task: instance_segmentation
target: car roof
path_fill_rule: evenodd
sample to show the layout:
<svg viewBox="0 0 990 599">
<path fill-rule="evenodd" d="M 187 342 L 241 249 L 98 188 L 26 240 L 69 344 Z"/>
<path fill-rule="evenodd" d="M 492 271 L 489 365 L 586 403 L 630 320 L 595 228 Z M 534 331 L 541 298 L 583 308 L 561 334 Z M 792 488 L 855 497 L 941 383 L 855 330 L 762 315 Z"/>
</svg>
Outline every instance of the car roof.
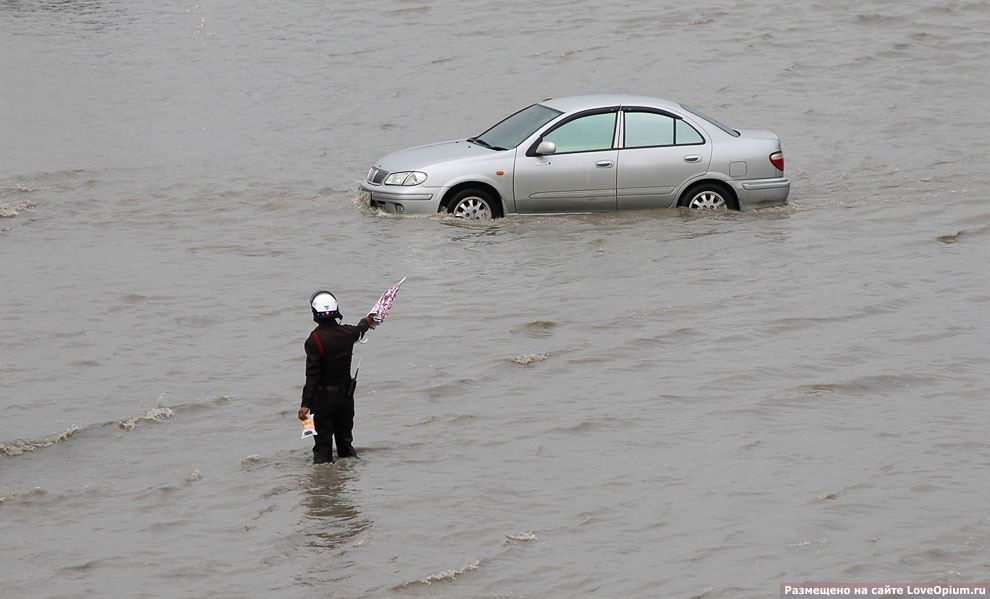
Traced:
<svg viewBox="0 0 990 599">
<path fill-rule="evenodd" d="M 601 94 L 599 95 L 586 95 L 557 98 L 550 98 L 538 103 L 550 108 L 567 113 L 582 110 L 608 106 L 646 106 L 664 109 L 681 109 L 678 103 L 656 98 L 643 96 L 622 94 Z"/>
</svg>

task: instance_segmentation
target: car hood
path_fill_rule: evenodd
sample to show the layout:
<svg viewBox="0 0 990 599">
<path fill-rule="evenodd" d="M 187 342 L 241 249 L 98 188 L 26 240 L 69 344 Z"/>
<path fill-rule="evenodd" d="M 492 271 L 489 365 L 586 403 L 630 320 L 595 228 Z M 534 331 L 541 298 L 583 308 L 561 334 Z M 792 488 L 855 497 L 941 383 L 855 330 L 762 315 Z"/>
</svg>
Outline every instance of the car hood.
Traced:
<svg viewBox="0 0 990 599">
<path fill-rule="evenodd" d="M 413 170 L 424 170 L 435 165 L 460 159 L 491 155 L 496 151 L 462 140 L 448 141 L 409 148 L 386 155 L 376 162 L 375 167 L 391 172 Z"/>
</svg>

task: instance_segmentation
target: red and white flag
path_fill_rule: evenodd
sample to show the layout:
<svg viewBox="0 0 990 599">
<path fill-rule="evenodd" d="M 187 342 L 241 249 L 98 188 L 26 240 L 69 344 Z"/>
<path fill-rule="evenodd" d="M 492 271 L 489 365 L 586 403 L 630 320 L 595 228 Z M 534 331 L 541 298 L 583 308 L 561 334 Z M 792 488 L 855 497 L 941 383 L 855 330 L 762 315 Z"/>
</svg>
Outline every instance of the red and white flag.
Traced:
<svg viewBox="0 0 990 599">
<path fill-rule="evenodd" d="M 406 278 L 404 277 L 399 282 L 387 290 L 369 312 L 369 314 L 375 314 L 373 318 L 377 324 L 381 324 L 386 318 L 392 307 L 393 302 L 399 288 Z"/>
</svg>

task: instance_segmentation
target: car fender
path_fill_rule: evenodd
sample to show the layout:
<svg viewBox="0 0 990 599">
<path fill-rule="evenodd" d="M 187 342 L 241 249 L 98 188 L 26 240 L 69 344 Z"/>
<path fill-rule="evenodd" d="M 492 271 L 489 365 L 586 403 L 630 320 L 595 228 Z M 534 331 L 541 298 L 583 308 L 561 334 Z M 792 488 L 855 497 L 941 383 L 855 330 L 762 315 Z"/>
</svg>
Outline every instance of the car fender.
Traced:
<svg viewBox="0 0 990 599">
<path fill-rule="evenodd" d="M 693 177 L 685 181 L 677 190 L 675 194 L 675 200 L 673 206 L 678 206 L 685 191 L 698 182 L 707 181 L 716 181 L 721 183 L 733 190 L 733 193 L 736 193 L 732 178 L 725 174 L 717 171 L 710 170 L 707 172 Z"/>
<path fill-rule="evenodd" d="M 456 177 L 445 182 L 439 193 L 441 207 L 451 189 L 465 184 L 480 183 L 487 185 L 495 189 L 499 196 L 498 201 L 502 203 L 503 214 L 515 213 L 511 192 L 512 184 L 512 172 L 501 171 L 506 173 L 497 177 L 502 180 L 500 181 L 489 176 L 477 174 L 473 174 Z M 513 209 L 509 209 L 511 205 Z"/>
</svg>

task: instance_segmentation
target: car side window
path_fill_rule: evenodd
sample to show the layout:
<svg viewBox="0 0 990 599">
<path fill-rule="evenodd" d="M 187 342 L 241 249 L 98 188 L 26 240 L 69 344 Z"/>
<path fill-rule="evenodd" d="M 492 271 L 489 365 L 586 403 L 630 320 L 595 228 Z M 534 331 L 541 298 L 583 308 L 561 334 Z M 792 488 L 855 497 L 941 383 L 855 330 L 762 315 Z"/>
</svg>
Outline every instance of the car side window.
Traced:
<svg viewBox="0 0 990 599">
<path fill-rule="evenodd" d="M 543 137 L 543 141 L 549 141 L 556 144 L 556 154 L 587 151 L 606 150 L 612 147 L 615 130 L 616 118 L 616 112 L 584 116 L 568 122 L 555 129 Z"/>
<path fill-rule="evenodd" d="M 626 112 L 625 117 L 625 147 L 630 148 L 674 145 L 675 119 L 666 115 L 647 112 Z"/>
<path fill-rule="evenodd" d="M 630 148 L 681 145 L 704 144 L 704 138 L 689 124 L 683 121 L 664 114 L 649 112 L 640 112 L 630 111 L 625 113 L 624 148 Z"/>
<path fill-rule="evenodd" d="M 676 122 L 676 145 L 704 144 L 704 139 L 699 132 L 683 120 L 678 119 Z"/>
</svg>

